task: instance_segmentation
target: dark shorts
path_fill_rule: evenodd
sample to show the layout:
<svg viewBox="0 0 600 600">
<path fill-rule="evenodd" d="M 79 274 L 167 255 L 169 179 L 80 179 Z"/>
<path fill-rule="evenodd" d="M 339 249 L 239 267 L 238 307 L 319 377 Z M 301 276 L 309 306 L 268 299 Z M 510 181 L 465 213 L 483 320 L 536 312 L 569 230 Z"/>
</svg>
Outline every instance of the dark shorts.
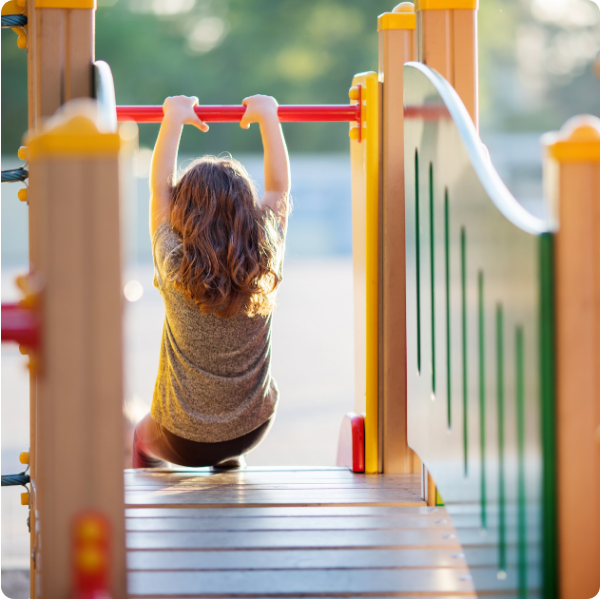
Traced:
<svg viewBox="0 0 600 600">
<path fill-rule="evenodd" d="M 172 433 L 147 415 L 135 428 L 133 442 L 133 468 L 157 468 L 166 466 L 165 462 L 187 467 L 200 467 L 213 466 L 226 460 L 239 457 L 247 453 L 259 444 L 266 435 L 271 426 L 272 418 L 254 430 L 238 438 L 222 442 L 208 443 L 198 442 L 182 438 Z"/>
</svg>

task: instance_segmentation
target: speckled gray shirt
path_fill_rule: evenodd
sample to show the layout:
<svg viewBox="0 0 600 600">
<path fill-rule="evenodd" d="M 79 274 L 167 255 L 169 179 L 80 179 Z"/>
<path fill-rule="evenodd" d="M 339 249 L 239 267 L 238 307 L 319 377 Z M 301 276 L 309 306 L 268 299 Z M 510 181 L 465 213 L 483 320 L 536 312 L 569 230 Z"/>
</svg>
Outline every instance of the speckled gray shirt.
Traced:
<svg viewBox="0 0 600 600">
<path fill-rule="evenodd" d="M 167 222 L 159 226 L 153 237 L 154 281 L 164 300 L 165 314 L 158 373 L 151 410 L 152 417 L 172 433 L 189 440 L 212 443 L 230 440 L 242 436 L 263 424 L 275 413 L 278 397 L 277 385 L 271 374 L 271 333 L 272 315 L 249 317 L 243 314 L 227 319 L 203 313 L 196 307 L 188 303 L 182 293 L 175 288 L 169 277 L 181 251 L 182 241 Z"/>
</svg>

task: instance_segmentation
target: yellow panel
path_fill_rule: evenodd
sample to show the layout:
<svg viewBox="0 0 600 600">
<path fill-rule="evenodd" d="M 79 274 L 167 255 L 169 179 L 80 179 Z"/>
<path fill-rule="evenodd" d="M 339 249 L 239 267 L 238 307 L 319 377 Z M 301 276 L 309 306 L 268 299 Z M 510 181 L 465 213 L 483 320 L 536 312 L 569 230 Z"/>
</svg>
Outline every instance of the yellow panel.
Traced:
<svg viewBox="0 0 600 600">
<path fill-rule="evenodd" d="M 375 71 L 355 75 L 352 86 L 362 85 L 363 117 L 361 124 L 361 141 L 352 138 L 351 147 L 353 198 L 353 245 L 355 272 L 355 296 L 357 376 L 357 401 L 364 392 L 365 402 L 365 471 L 369 473 L 378 472 L 378 275 L 379 255 L 378 251 L 379 159 L 379 82 Z M 359 347 L 364 342 L 364 348 Z"/>
<path fill-rule="evenodd" d="M 416 29 L 416 13 L 400 13 L 388 12 L 379 16 L 377 21 L 378 31 L 387 30 L 397 30 Z"/>
<path fill-rule="evenodd" d="M 415 11 L 428 10 L 437 10 L 460 9 L 478 10 L 479 6 L 478 0 L 415 0 Z"/>
<path fill-rule="evenodd" d="M 48 8 L 71 9 L 96 9 L 96 0 L 35 0 L 35 8 Z"/>
</svg>

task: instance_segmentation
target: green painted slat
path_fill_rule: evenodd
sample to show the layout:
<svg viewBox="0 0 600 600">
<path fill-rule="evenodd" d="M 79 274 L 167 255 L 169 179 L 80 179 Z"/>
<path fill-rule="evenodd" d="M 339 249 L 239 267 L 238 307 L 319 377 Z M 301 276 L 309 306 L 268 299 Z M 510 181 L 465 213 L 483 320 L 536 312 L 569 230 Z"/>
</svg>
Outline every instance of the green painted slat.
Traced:
<svg viewBox="0 0 600 600">
<path fill-rule="evenodd" d="M 485 355 L 485 330 L 484 307 L 484 275 L 482 271 L 478 272 L 478 323 L 479 345 L 479 399 L 480 421 L 480 470 L 481 486 L 480 495 L 481 517 L 481 529 L 487 529 L 487 498 L 486 475 L 486 464 L 485 460 L 486 452 L 486 388 Z"/>
<path fill-rule="evenodd" d="M 430 315 L 431 321 L 431 379 L 432 399 L 435 399 L 436 389 L 436 372 L 435 321 L 435 227 L 434 198 L 434 185 L 433 164 L 430 162 L 429 169 L 429 222 L 430 224 L 429 231 L 430 269 L 430 293 L 431 311 Z"/>
<path fill-rule="evenodd" d="M 447 386 L 446 390 L 447 396 L 447 426 L 450 430 L 452 426 L 452 398 L 451 387 L 452 383 L 451 358 L 451 330 L 450 307 L 450 265 L 449 218 L 449 202 L 448 189 L 446 186 L 444 196 L 444 235 L 445 257 L 445 296 L 446 338 L 446 368 Z"/>
<path fill-rule="evenodd" d="M 467 338 L 467 318 L 466 281 L 466 231 L 462 226 L 460 236 L 461 258 L 461 304 L 462 356 L 462 386 L 463 408 L 463 449 L 464 471 L 465 477 L 468 473 L 468 372 L 467 359 L 468 355 Z"/>
<path fill-rule="evenodd" d="M 525 458 L 525 367 L 523 330 L 520 326 L 516 328 L 515 337 L 516 379 L 517 437 L 518 459 L 518 563 L 518 586 L 520 598 L 527 598 L 527 538 L 526 505 Z"/>
<path fill-rule="evenodd" d="M 543 574 L 543 598 L 557 598 L 559 590 L 558 573 L 558 544 L 556 495 L 557 491 L 556 474 L 555 369 L 554 292 L 553 248 L 554 239 L 551 233 L 540 235 L 539 242 L 539 285 L 540 295 L 539 336 L 541 404 L 541 433 L 543 462 L 542 467 L 542 504 Z"/>
<path fill-rule="evenodd" d="M 502 305 L 498 304 L 496 311 L 496 348 L 497 370 L 497 421 L 499 465 L 498 474 L 498 494 L 499 514 L 498 527 L 499 531 L 498 552 L 498 569 L 500 578 L 506 571 L 506 496 L 505 473 L 505 381 L 504 358 L 504 314 Z"/>
<path fill-rule="evenodd" d="M 417 363 L 418 373 L 421 374 L 421 271 L 420 250 L 421 246 L 420 241 L 420 223 L 419 172 L 419 158 L 418 151 L 415 151 L 415 163 L 414 167 L 415 177 L 415 227 L 416 249 L 416 295 L 417 317 Z"/>
</svg>

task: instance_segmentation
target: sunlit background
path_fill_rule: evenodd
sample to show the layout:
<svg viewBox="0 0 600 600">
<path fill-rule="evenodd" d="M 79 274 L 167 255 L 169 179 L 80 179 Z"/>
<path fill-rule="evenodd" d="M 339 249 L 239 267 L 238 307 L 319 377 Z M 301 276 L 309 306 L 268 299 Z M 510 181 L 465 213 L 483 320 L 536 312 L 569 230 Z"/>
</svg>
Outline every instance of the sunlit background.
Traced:
<svg viewBox="0 0 600 600">
<path fill-rule="evenodd" d="M 376 15 L 394 7 L 392 2 L 371 0 L 98 0 L 96 38 L 97 58 L 108 61 L 113 71 L 118 104 L 160 104 L 168 94 L 195 94 L 205 104 L 239 104 L 244 97 L 256 93 L 272 94 L 282 103 L 345 103 L 353 73 L 377 69 Z M 281 403 L 276 423 L 266 442 L 249 456 L 249 465 L 284 464 L 329 465 L 334 463 L 339 423 L 354 402 L 350 187 L 347 124 L 286 124 L 284 128 L 292 158 L 294 210 L 290 222 L 284 278 L 275 319 L 273 370 L 281 391 Z M 559 128 L 568 117 L 578 113 L 600 114 L 600 84 L 593 68 L 600 45 L 600 12 L 593 0 L 482 0 L 479 14 L 481 133 L 497 169 L 515 196 L 532 212 L 543 213 L 539 134 Z M 143 416 L 151 403 L 163 317 L 161 298 L 153 287 L 147 211 L 149 161 L 158 126 L 144 124 L 140 129 L 140 149 L 135 162 L 135 184 L 126 206 L 123 284 L 125 297 L 126 415 L 133 422 Z M 2 346 L 2 474 L 20 471 L 17 456 L 28 447 L 28 392 L 25 360 L 13 346 Z M 19 165 L 16 153 L 27 125 L 26 53 L 18 49 L 13 31 L 2 31 L 2 169 Z M 198 154 L 231 152 L 245 164 L 260 187 L 263 178 L 258 130 L 243 131 L 235 125 L 213 125 L 207 135 L 190 128 L 182 139 L 182 163 Z M 16 196 L 19 185 L 2 185 L 2 301 L 16 299 L 13 277 L 27 269 L 27 208 Z M 19 490 L 11 488 L 2 492 L 2 568 L 28 568 L 27 510 L 19 505 Z"/>
</svg>

